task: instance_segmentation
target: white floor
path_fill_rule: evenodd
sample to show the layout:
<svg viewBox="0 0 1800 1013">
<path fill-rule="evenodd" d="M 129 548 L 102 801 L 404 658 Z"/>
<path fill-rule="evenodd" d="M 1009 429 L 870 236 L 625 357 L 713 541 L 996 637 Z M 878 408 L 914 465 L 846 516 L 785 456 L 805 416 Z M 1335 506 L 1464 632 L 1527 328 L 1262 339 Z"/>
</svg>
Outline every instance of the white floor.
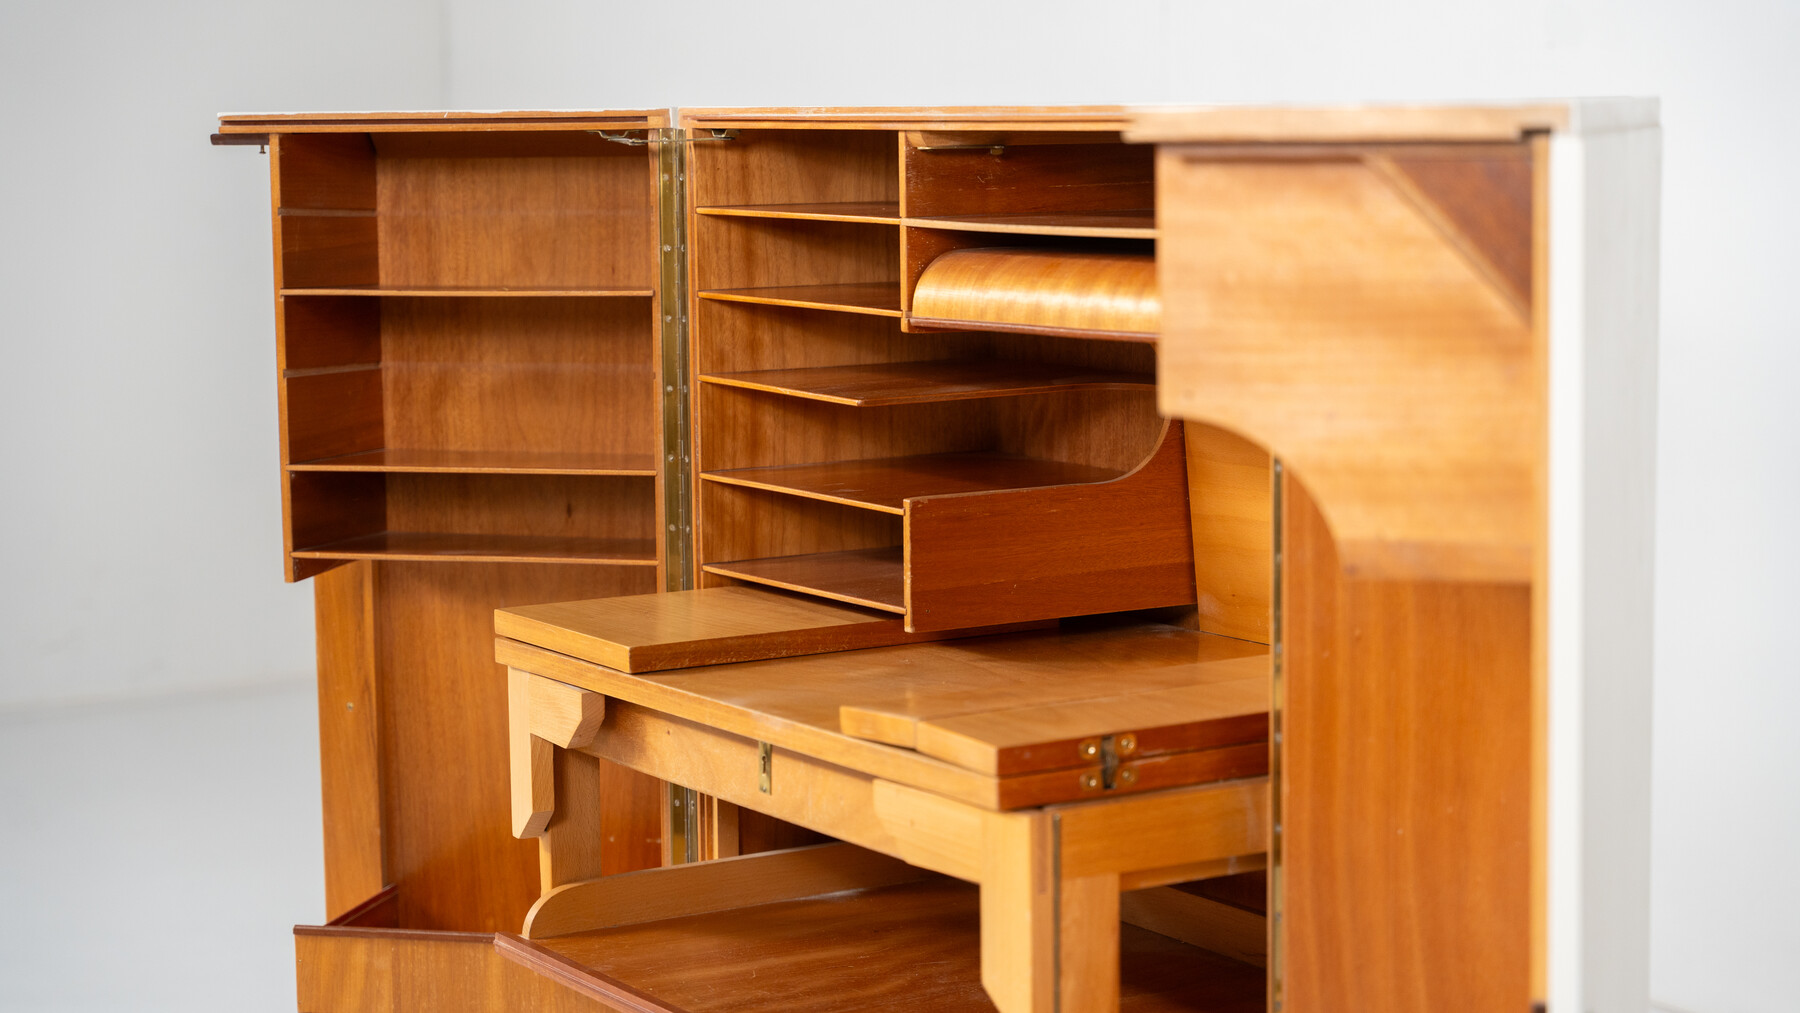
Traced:
<svg viewBox="0 0 1800 1013">
<path fill-rule="evenodd" d="M 0 940 L 0 1009 L 8 1013 L 154 1011 L 254 1013 L 295 1009 L 291 924 L 318 921 L 323 913 L 315 702 L 310 684 L 293 683 L 279 688 L 0 714 Z"/>
</svg>

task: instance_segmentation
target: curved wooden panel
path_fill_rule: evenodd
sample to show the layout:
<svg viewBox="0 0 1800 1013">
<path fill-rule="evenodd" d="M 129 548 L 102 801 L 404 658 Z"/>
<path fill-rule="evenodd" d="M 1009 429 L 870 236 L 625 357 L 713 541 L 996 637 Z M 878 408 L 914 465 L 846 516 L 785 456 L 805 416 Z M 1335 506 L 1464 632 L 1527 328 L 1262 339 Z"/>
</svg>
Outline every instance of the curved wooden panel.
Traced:
<svg viewBox="0 0 1800 1013">
<path fill-rule="evenodd" d="M 1154 256 L 1148 254 L 1024 248 L 978 248 L 949 251 L 931 262 L 919 278 L 911 303 L 912 322 L 927 326 L 969 326 L 1036 333 L 1123 337 L 1152 340 L 1161 325 Z"/>
</svg>

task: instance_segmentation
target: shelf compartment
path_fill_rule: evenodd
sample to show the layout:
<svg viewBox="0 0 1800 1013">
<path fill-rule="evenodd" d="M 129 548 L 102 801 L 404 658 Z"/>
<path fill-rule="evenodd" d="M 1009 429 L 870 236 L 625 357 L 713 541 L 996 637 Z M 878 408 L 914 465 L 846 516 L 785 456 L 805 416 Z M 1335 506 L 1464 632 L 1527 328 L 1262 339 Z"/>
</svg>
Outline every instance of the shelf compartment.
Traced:
<svg viewBox="0 0 1800 1013">
<path fill-rule="evenodd" d="M 891 282 L 867 282 L 818 285 L 797 285 L 703 290 L 697 294 L 704 299 L 817 309 L 897 318 L 901 316 L 899 285 Z"/>
<path fill-rule="evenodd" d="M 519 451 L 473 451 L 414 449 L 379 449 L 296 463 L 288 466 L 289 472 L 351 472 L 609 476 L 655 476 L 656 456 L 646 453 L 566 453 Z"/>
<path fill-rule="evenodd" d="M 1154 390 L 1154 375 L 1085 368 L 1027 361 L 980 360 L 906 362 L 739 372 L 700 376 L 702 382 L 858 407 L 873 407 L 1027 395 L 1080 390 Z"/>
<path fill-rule="evenodd" d="M 862 549 L 704 564 L 702 570 L 716 575 L 796 591 L 894 613 L 905 613 L 903 585 L 903 550 L 898 546 Z"/>
<path fill-rule="evenodd" d="M 762 218 L 883 224 L 898 224 L 900 220 L 898 201 L 842 201 L 836 202 L 715 206 L 696 208 L 696 213 L 709 216 Z"/>
<path fill-rule="evenodd" d="M 906 502 L 911 497 L 1097 483 L 1121 477 L 1119 471 L 1091 466 L 993 453 L 959 453 L 737 469 L 702 473 L 703 480 L 753 488 L 903 516 Z"/>
<path fill-rule="evenodd" d="M 929 1009 L 943 1013 L 991 1013 L 995 1008 L 981 984 L 979 898 L 975 886 L 935 877 L 922 882 L 735 909 L 529 941 L 501 935 L 495 944 L 501 955 L 557 978 L 591 981 L 594 992 L 631 999 L 633 1008 L 679 1013 L 824 1013 L 852 1008 L 874 1011 Z M 1261 1013 L 1265 1006 L 1264 971 L 1126 923 L 1120 926 L 1120 1013 Z"/>
<path fill-rule="evenodd" d="M 956 249 L 934 258 L 919 275 L 912 295 L 909 322 L 913 326 L 995 330 L 1037 334 L 1154 341 L 1161 324 L 1154 256 L 1147 253 L 1066 249 L 999 247 Z"/>
<path fill-rule="evenodd" d="M 442 561 L 542 563 L 642 566 L 657 566 L 656 543 L 653 539 L 616 539 L 543 536 L 402 532 L 388 531 L 350 538 L 292 552 L 294 559 L 335 560 Z"/>
<path fill-rule="evenodd" d="M 1156 239 L 1157 235 L 1154 209 L 1033 212 L 912 217 L 905 220 L 906 225 L 947 230 L 1047 236 L 1130 239 Z"/>
<path fill-rule="evenodd" d="M 333 296 L 451 298 L 535 297 L 542 298 L 647 298 L 656 294 L 651 288 L 610 288 L 588 287 L 526 286 L 511 287 L 456 285 L 346 285 L 333 287 L 293 287 L 281 289 L 280 294 L 285 297 L 310 297 Z"/>
</svg>

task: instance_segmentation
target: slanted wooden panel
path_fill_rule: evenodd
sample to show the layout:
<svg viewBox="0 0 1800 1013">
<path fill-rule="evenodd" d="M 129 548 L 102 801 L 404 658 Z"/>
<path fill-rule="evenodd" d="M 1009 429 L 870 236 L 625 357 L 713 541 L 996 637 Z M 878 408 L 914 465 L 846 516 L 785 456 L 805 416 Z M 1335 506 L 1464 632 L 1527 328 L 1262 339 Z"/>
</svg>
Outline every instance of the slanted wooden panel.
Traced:
<svg viewBox="0 0 1800 1013">
<path fill-rule="evenodd" d="M 307 1013 L 605 1013 L 615 1013 L 623 1007 L 596 997 L 593 989 L 531 969 L 498 953 L 491 934 L 345 928 L 295 928 L 298 1009 Z M 655 1007 L 625 1007 L 657 1013 Z"/>
<path fill-rule="evenodd" d="M 1158 254 L 1165 308 L 1159 399 L 1163 414 L 1218 424 L 1271 449 L 1315 491 L 1348 573 L 1369 577 L 1523 581 L 1529 579 L 1535 533 L 1535 462 L 1541 439 L 1541 397 L 1537 387 L 1530 315 L 1471 249 L 1497 249 L 1517 241 L 1511 235 L 1470 244 L 1417 199 L 1417 193 L 1353 152 L 1213 156 L 1204 148 L 1164 148 L 1159 176 L 1164 235 Z M 1448 200 L 1449 186 L 1431 188 Z"/>
<path fill-rule="evenodd" d="M 1532 739 L 1529 588 L 1518 584 L 1359 580 L 1347 577 L 1304 475 L 1289 473 L 1284 488 L 1284 731 L 1282 761 L 1284 1007 L 1296 1013 L 1366 1010 L 1514 1013 L 1530 1008 Z"/>
<path fill-rule="evenodd" d="M 1195 601 L 1192 545 L 1188 522 L 1187 489 L 1180 424 L 1167 424 L 1159 447 L 1138 470 L 1109 483 L 919 498 L 908 501 L 906 516 L 906 611 L 909 630 L 931 630 L 1185 604 Z"/>
</svg>

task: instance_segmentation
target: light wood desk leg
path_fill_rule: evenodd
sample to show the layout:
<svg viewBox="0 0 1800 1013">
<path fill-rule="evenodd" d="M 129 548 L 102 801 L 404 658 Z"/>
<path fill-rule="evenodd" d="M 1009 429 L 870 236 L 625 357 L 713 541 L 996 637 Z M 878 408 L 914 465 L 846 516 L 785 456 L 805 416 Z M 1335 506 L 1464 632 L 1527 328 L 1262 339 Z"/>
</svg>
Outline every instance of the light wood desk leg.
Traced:
<svg viewBox="0 0 1800 1013">
<path fill-rule="evenodd" d="M 1119 968 L 1119 878 L 1113 874 L 1058 881 L 1054 817 L 1040 814 L 991 814 L 985 821 L 980 897 L 982 982 L 990 997 L 1002 1013 L 1110 1013 L 1118 1008 Z"/>
<path fill-rule="evenodd" d="M 554 748 L 555 809 L 549 823 L 540 839 L 540 874 L 542 891 L 546 893 L 561 885 L 602 876 L 601 861 L 602 840 L 599 760 L 591 755 L 561 748 Z"/>
</svg>

